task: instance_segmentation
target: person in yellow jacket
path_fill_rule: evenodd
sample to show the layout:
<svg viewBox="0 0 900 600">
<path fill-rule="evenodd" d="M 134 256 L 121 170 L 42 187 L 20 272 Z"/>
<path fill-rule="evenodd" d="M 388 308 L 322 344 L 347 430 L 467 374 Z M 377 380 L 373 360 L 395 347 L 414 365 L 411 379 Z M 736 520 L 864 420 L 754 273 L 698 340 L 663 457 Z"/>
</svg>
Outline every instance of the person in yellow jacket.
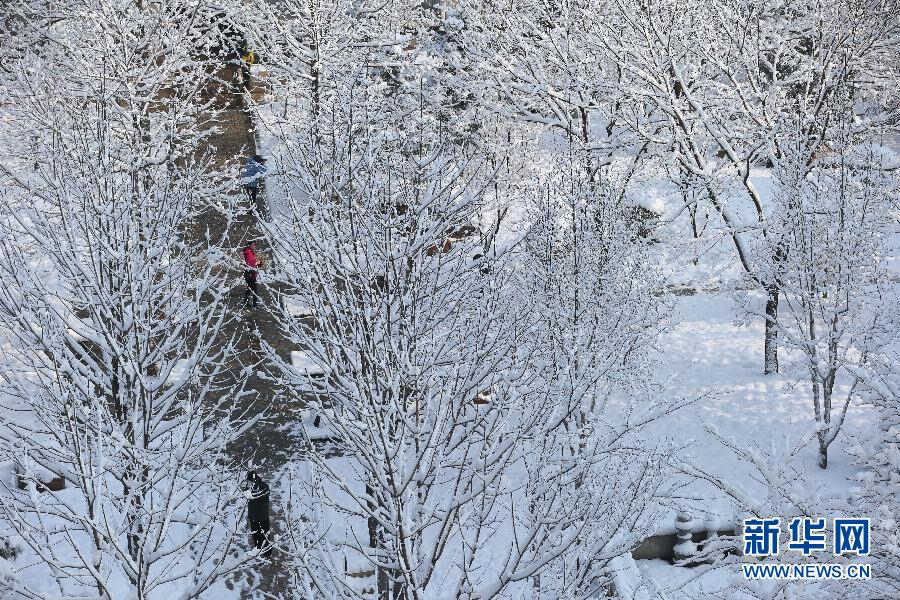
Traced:
<svg viewBox="0 0 900 600">
<path fill-rule="evenodd" d="M 241 56 L 241 67 L 242 77 L 245 89 L 249 92 L 251 79 L 251 65 L 256 64 L 256 56 L 254 51 L 250 50 Z"/>
</svg>

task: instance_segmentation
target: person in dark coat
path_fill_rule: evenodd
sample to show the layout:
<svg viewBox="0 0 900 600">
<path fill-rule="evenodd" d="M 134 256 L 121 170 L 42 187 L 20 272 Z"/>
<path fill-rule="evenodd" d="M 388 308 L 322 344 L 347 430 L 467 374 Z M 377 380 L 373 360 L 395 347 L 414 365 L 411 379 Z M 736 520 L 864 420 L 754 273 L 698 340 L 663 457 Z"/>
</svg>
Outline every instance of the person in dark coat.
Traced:
<svg viewBox="0 0 900 600">
<path fill-rule="evenodd" d="M 252 155 L 245 163 L 243 174 L 244 187 L 254 207 L 256 207 L 259 187 L 259 183 L 266 171 L 265 163 L 266 159 L 259 155 Z"/>
<path fill-rule="evenodd" d="M 247 475 L 248 505 L 248 519 L 255 548 L 263 550 L 264 556 L 270 556 L 272 548 L 268 540 L 270 527 L 269 512 L 269 487 L 259 476 L 255 471 L 249 471 Z"/>
</svg>

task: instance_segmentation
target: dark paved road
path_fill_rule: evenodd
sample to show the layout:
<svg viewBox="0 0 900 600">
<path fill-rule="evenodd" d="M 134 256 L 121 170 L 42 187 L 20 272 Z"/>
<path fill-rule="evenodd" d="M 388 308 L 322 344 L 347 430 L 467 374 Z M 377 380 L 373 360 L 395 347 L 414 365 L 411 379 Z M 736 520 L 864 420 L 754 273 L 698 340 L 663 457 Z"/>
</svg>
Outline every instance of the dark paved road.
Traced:
<svg viewBox="0 0 900 600">
<path fill-rule="evenodd" d="M 202 217 L 188 226 L 188 235 L 198 240 L 208 233 L 213 239 L 225 235 L 226 245 L 234 249 L 235 264 L 228 266 L 228 279 L 234 287 L 230 291 L 229 309 L 234 317 L 223 332 L 223 338 L 237 337 L 237 351 L 229 360 L 229 372 L 215 383 L 220 394 L 231 394 L 244 382 L 246 392 L 239 404 L 239 409 L 264 415 L 256 425 L 227 449 L 235 463 L 246 467 L 252 464 L 264 479 L 269 479 L 291 458 L 297 445 L 291 436 L 301 407 L 288 403 L 270 377 L 268 367 L 260 347 L 261 340 L 274 347 L 282 358 L 289 359 L 292 348 L 280 331 L 275 316 L 280 307 L 273 293 L 275 286 L 265 286 L 265 275 L 261 279 L 261 293 L 264 307 L 246 310 L 242 306 L 245 287 L 238 261 L 240 248 L 250 239 L 259 239 L 258 214 L 267 214 L 264 188 L 258 198 L 258 206 L 253 207 L 236 180 L 231 193 L 234 209 L 228 217 L 214 208 L 207 209 Z M 210 123 L 209 147 L 213 152 L 216 166 L 234 174 L 238 173 L 245 157 L 257 153 L 251 115 L 239 95 L 232 94 L 230 86 L 222 85 L 208 89 L 221 111 L 215 121 Z M 276 551 L 269 562 L 256 573 L 243 574 L 251 579 L 253 589 L 274 597 L 286 591 L 287 579 L 280 567 L 279 555 Z M 281 520 L 277 495 L 272 495 L 272 524 L 274 533 L 278 532 Z M 220 72 L 220 77 L 229 78 L 234 73 L 227 68 Z M 268 247 L 263 239 L 259 245 L 264 253 Z M 278 486 L 272 484 L 273 493 Z"/>
</svg>

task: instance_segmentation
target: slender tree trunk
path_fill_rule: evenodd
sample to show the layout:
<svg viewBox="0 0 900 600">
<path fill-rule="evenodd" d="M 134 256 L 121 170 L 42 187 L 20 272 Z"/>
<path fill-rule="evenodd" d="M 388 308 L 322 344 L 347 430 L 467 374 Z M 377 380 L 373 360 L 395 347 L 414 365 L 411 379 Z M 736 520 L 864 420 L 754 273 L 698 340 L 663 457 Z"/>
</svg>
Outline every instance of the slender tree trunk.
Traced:
<svg viewBox="0 0 900 600">
<path fill-rule="evenodd" d="M 813 402 L 816 425 L 820 428 L 816 431 L 816 435 L 818 442 L 818 450 L 819 452 L 817 464 L 822 469 L 827 469 L 828 435 L 828 431 L 821 428 L 822 423 L 828 424 L 830 420 L 828 413 L 820 403 L 820 388 L 819 381 L 814 371 L 811 371 L 811 377 L 813 398 Z M 827 392 L 823 389 L 823 395 Z"/>
<path fill-rule="evenodd" d="M 777 328 L 778 308 L 780 293 L 779 287 L 775 284 L 767 286 L 767 297 L 765 309 L 766 318 L 765 323 L 764 356 L 764 374 L 770 374 L 779 372 L 778 353 L 778 335 Z"/>
<path fill-rule="evenodd" d="M 375 572 L 377 588 L 377 597 L 381 600 L 388 600 L 388 575 L 382 564 L 385 558 L 383 550 L 384 546 L 377 518 L 373 516 L 369 516 L 367 520 L 369 540 L 369 546 L 374 550 L 375 566 Z M 369 499 L 368 503 L 368 507 L 370 511 L 374 512 L 376 505 L 371 499 L 375 497 L 374 487 L 366 484 L 366 494 Z"/>
<path fill-rule="evenodd" d="M 836 434 L 831 431 L 832 419 L 831 419 L 834 383 L 836 377 L 837 369 L 833 366 L 829 371 L 828 375 L 823 382 L 823 408 L 822 419 L 824 424 L 829 428 L 820 432 L 820 437 L 818 467 L 826 470 L 828 463 L 828 448 L 830 444 L 835 438 Z M 836 352 L 836 347 L 831 347 L 829 355 L 834 358 Z"/>
<path fill-rule="evenodd" d="M 377 537 L 377 551 L 376 555 L 379 564 L 376 575 L 377 579 L 377 596 L 379 600 L 391 600 L 390 588 L 391 576 L 389 569 L 382 566 L 386 561 L 387 557 L 383 536 L 379 529 Z"/>
<path fill-rule="evenodd" d="M 314 133 L 317 144 L 321 142 L 320 125 L 319 120 L 320 116 L 321 102 L 320 61 L 319 53 L 318 34 L 316 34 L 314 53 L 315 57 L 314 62 L 310 65 L 311 87 L 311 119 L 314 129 Z"/>
<path fill-rule="evenodd" d="M 822 469 L 827 469 L 828 461 L 828 446 L 825 440 L 826 435 L 819 435 L 819 447 L 818 466 Z"/>
</svg>

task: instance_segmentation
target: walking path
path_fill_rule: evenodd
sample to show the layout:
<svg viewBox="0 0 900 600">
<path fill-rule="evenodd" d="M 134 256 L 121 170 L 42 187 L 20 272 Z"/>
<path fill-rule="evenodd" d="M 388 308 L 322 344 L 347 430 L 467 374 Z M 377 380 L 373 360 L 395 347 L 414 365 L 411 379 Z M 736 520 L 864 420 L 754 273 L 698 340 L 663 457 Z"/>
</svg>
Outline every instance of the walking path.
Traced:
<svg viewBox="0 0 900 600">
<path fill-rule="evenodd" d="M 280 332 L 276 317 L 280 304 L 275 296 L 277 286 L 267 285 L 263 274 L 260 287 L 262 305 L 255 309 L 242 309 L 245 286 L 238 261 L 240 248 L 250 239 L 261 238 L 257 215 L 266 214 L 265 190 L 261 188 L 256 207 L 249 207 L 249 199 L 236 181 L 233 195 L 237 205 L 247 209 L 231 216 L 230 227 L 228 218 L 212 208 L 189 227 L 188 236 L 200 239 L 208 232 L 213 240 L 224 234 L 226 246 L 234 249 L 235 264 L 228 267 L 228 280 L 231 287 L 228 306 L 235 316 L 222 331 L 222 341 L 232 337 L 237 340 L 237 352 L 229 358 L 228 372 L 214 385 L 221 395 L 232 394 L 244 382 L 246 394 L 240 400 L 238 409 L 264 415 L 256 425 L 228 448 L 234 464 L 254 468 L 266 480 L 288 461 L 297 444 L 290 441 L 291 424 L 299 420 L 299 408 L 286 402 L 268 371 L 261 348 L 262 341 L 275 348 L 281 357 L 289 360 L 292 347 Z M 244 159 L 256 153 L 256 143 L 251 116 L 240 95 L 233 94 L 228 86 L 222 85 L 210 90 L 220 107 L 224 107 L 216 124 L 217 130 L 209 140 L 216 166 L 226 172 L 230 163 L 242 166 Z M 279 553 L 275 550 L 269 562 L 259 569 L 260 580 L 249 583 L 252 589 L 272 596 L 287 591 L 287 574 L 280 566 Z M 272 533 L 277 534 L 282 520 L 275 492 L 278 486 L 272 485 Z M 226 67 L 219 72 L 220 78 L 228 80 L 235 74 L 232 68 Z M 268 247 L 264 239 L 259 241 L 260 250 L 265 252 Z"/>
</svg>

